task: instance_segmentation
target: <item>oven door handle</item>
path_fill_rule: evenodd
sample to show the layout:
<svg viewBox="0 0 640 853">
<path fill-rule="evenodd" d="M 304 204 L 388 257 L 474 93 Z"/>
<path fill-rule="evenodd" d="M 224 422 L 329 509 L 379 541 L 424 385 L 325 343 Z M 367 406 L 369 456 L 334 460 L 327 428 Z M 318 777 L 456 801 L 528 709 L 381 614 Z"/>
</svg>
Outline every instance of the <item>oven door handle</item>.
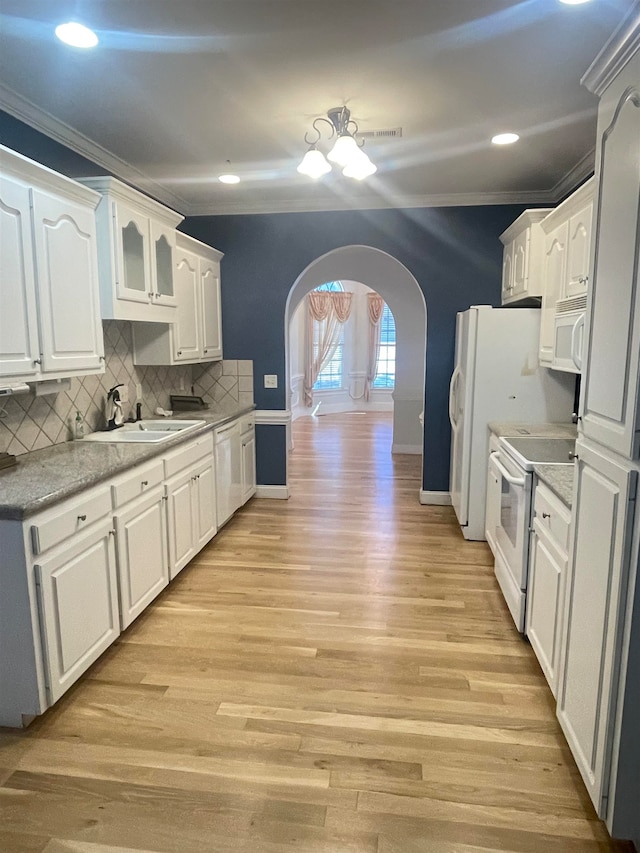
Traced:
<svg viewBox="0 0 640 853">
<path fill-rule="evenodd" d="M 493 451 L 490 455 L 490 459 L 498 470 L 501 476 L 512 485 L 521 487 L 525 485 L 526 479 L 525 477 L 514 477 L 504 466 L 501 462 L 499 454 L 497 451 Z"/>
</svg>

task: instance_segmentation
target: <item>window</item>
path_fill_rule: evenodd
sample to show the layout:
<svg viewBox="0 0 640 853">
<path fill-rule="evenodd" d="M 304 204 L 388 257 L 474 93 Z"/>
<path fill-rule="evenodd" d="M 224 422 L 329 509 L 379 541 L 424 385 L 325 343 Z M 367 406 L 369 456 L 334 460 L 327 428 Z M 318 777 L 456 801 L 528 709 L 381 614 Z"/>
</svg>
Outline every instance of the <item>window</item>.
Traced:
<svg viewBox="0 0 640 853">
<path fill-rule="evenodd" d="M 387 304 L 385 303 L 380 323 L 380 345 L 373 388 L 394 388 L 395 384 L 396 331 L 394 318 Z"/>
<path fill-rule="evenodd" d="M 341 389 L 343 385 L 344 328 L 341 324 L 339 340 L 332 356 L 320 372 L 313 387 L 316 391 Z M 313 322 L 313 334 L 314 358 L 316 357 L 323 323 Z M 332 281 L 319 286 L 316 290 L 340 292 L 344 289 L 340 281 Z"/>
</svg>

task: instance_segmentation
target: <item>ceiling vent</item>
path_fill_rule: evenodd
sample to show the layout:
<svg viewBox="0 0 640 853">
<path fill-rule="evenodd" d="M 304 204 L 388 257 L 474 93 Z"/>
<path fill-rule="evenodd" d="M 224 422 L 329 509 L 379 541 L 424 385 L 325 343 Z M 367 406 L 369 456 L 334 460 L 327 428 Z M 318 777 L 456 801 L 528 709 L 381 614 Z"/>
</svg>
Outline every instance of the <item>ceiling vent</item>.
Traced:
<svg viewBox="0 0 640 853">
<path fill-rule="evenodd" d="M 363 131 L 358 130 L 357 136 L 363 139 L 375 139 L 398 138 L 402 137 L 402 127 L 396 127 L 396 128 L 372 130 Z"/>
</svg>

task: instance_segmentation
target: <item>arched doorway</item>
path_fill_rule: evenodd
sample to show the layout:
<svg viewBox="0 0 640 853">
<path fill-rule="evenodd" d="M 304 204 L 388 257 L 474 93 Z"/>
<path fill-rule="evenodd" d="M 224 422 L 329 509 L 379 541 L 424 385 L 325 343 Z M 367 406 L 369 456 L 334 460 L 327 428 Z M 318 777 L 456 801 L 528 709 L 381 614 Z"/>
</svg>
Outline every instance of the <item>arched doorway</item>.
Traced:
<svg viewBox="0 0 640 853">
<path fill-rule="evenodd" d="M 291 362 L 289 348 L 289 331 L 291 319 L 298 304 L 309 291 L 329 281 L 346 280 L 361 282 L 381 295 L 393 313 L 395 319 L 397 336 L 396 355 L 396 375 L 394 395 L 393 447 L 396 452 L 406 452 L 406 448 L 422 446 L 422 428 L 418 417 L 424 408 L 427 315 L 424 296 L 414 276 L 403 264 L 389 254 L 372 247 L 355 245 L 338 248 L 316 259 L 303 270 L 291 287 L 285 309 L 285 354 L 287 385 L 287 408 L 291 409 Z"/>
</svg>

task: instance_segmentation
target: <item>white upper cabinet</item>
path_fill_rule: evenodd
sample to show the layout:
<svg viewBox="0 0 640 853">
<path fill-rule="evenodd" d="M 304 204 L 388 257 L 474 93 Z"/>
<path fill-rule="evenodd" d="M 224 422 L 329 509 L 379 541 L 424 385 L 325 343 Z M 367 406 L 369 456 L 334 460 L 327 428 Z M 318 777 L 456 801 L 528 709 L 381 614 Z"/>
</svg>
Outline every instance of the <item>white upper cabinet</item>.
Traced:
<svg viewBox="0 0 640 853">
<path fill-rule="evenodd" d="M 550 211 L 546 209 L 525 210 L 500 237 L 504 247 L 503 259 L 502 304 L 505 305 L 542 297 L 542 276 L 544 252 L 544 235 L 540 223 Z"/>
<path fill-rule="evenodd" d="M 627 458 L 638 459 L 640 455 L 639 367 L 640 331 L 640 53 L 636 53 L 603 93 L 599 110 L 596 170 L 597 192 L 597 212 L 592 254 L 593 275 L 588 297 L 585 368 L 586 380 L 582 386 L 581 417 L 580 428 L 586 436 Z"/>
<path fill-rule="evenodd" d="M 104 372 L 104 354 L 99 302 L 95 209 L 99 199 L 94 192 L 5 148 L 0 148 L 0 379 L 33 381 Z"/>
<path fill-rule="evenodd" d="M 97 211 L 101 309 L 103 318 L 152 322 L 174 322 L 176 299 L 175 286 L 175 229 L 184 217 L 111 177 L 81 178 L 83 184 L 99 192 L 102 196 Z"/>
<path fill-rule="evenodd" d="M 173 279 L 175 286 L 176 307 L 173 324 L 147 323 L 134 326 L 134 363 L 146 365 L 171 365 L 218 360 L 222 358 L 220 267 L 222 253 L 183 234 L 177 233 Z"/>
<path fill-rule="evenodd" d="M 566 323 L 556 324 L 556 316 L 567 312 L 584 311 L 586 304 L 593 213 L 594 179 L 590 179 L 561 204 L 547 215 L 541 224 L 545 240 L 542 284 L 541 323 L 539 356 L 541 364 L 561 370 L 579 372 L 580 354 L 573 360 L 565 345 L 558 353 L 557 342 L 563 343 Z M 576 334 L 573 335 L 574 351 L 577 347 Z"/>
</svg>

